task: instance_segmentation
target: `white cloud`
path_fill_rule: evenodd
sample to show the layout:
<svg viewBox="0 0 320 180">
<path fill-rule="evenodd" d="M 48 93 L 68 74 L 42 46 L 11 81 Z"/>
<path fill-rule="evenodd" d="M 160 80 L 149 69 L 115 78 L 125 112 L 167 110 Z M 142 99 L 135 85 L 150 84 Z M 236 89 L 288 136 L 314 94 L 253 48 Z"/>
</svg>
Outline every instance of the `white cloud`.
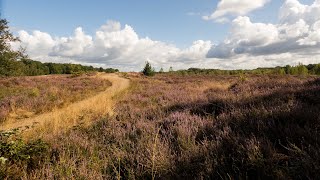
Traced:
<svg viewBox="0 0 320 180">
<path fill-rule="evenodd" d="M 56 40 L 57 42 L 52 51 L 51 55 L 56 56 L 61 56 L 70 57 L 81 56 L 87 48 L 89 48 L 93 45 L 92 38 L 91 36 L 85 34 L 80 26 L 74 31 L 74 35 L 75 36 L 66 38 L 64 37 Z"/>
<path fill-rule="evenodd" d="M 203 16 L 204 21 L 205 20 L 214 20 L 217 22 L 227 22 L 229 18 L 226 18 L 226 16 L 231 15 L 235 16 L 240 15 L 245 15 L 252 11 L 262 7 L 271 0 L 221 0 L 218 4 L 216 9 L 211 15 L 207 16 Z"/>
<path fill-rule="evenodd" d="M 39 56 L 44 54 L 48 54 L 56 44 L 56 41 L 48 34 L 37 30 L 32 32 L 32 34 L 30 34 L 27 32 L 23 30 L 21 31 L 19 31 L 18 35 L 22 43 L 21 42 L 21 46 L 27 48 L 29 55 L 33 57 Z M 12 46 L 15 47 L 16 47 L 20 44 L 16 43 Z"/>
<path fill-rule="evenodd" d="M 279 16 L 279 22 L 275 24 L 259 23 L 252 22 L 250 18 L 246 16 L 240 16 L 234 19 L 231 23 L 231 28 L 229 34 L 223 42 L 218 44 L 214 44 L 209 41 L 200 40 L 194 41 L 190 47 L 181 49 L 172 44 L 170 44 L 160 41 L 153 40 L 148 37 L 140 37 L 131 26 L 127 25 L 121 26 L 120 22 L 110 21 L 103 25 L 92 35 L 87 35 L 81 27 L 75 29 L 74 34 L 69 37 L 53 37 L 49 34 L 44 32 L 36 31 L 29 33 L 25 31 L 21 31 L 18 33 L 21 40 L 21 45 L 27 47 L 27 52 L 31 58 L 42 61 L 64 62 L 77 63 L 88 65 L 119 68 L 124 71 L 141 70 L 144 65 L 145 61 L 149 61 L 157 68 L 163 67 L 165 69 L 172 66 L 176 69 L 193 67 L 235 69 L 243 68 L 247 69 L 261 67 L 279 66 L 301 62 L 306 64 L 311 63 L 319 63 L 320 55 L 320 0 L 315 1 L 312 5 L 304 5 L 295 0 L 286 0 L 280 9 Z M 216 20 L 222 19 L 233 11 L 229 10 L 224 13 L 218 13 Z M 249 10 L 239 10 L 236 14 L 246 14 Z M 217 9 L 222 8 L 222 0 Z M 250 1 L 240 1 L 245 4 Z"/>
<path fill-rule="evenodd" d="M 68 62 L 87 64 L 109 67 L 108 66 L 121 68 L 123 70 L 139 70 L 144 65 L 145 61 L 151 61 L 155 67 L 167 67 L 172 66 L 173 63 L 178 64 L 181 69 L 186 62 L 191 63 L 198 62 L 205 59 L 206 55 L 212 44 L 210 41 L 205 41 L 199 40 L 194 42 L 192 46 L 186 49 L 180 49 L 173 45 L 159 41 L 154 41 L 147 37 L 141 39 L 131 26 L 125 25 L 123 28 L 119 22 L 109 21 L 104 25 L 103 25 L 96 31 L 94 36 L 87 35 L 82 29 L 81 27 L 76 28 L 73 35 L 69 37 L 57 37 L 53 38 L 48 33 L 36 31 L 30 34 L 25 31 L 20 31 L 19 36 L 21 40 L 21 45 L 27 47 L 27 52 L 30 56 L 32 58 L 43 61 Z"/>
<path fill-rule="evenodd" d="M 295 60 L 303 62 L 314 62 L 314 57 L 319 57 L 320 51 L 320 0 L 316 1 L 311 5 L 304 5 L 295 0 L 286 0 L 280 10 L 279 15 L 279 23 L 275 24 L 255 23 L 251 22 L 250 18 L 241 16 L 237 18 L 232 22 L 232 26 L 229 35 L 224 42 L 212 47 L 207 55 L 208 58 L 235 59 L 245 56 L 249 59 L 251 57 L 257 57 L 256 60 L 263 58 L 267 61 L 273 62 L 274 66 L 278 61 L 281 65 L 293 63 Z M 287 62 L 280 60 L 285 58 Z M 290 53 L 292 59 L 288 58 Z M 270 64 L 265 61 L 265 65 Z M 287 56 L 281 56 L 285 54 Z"/>
</svg>

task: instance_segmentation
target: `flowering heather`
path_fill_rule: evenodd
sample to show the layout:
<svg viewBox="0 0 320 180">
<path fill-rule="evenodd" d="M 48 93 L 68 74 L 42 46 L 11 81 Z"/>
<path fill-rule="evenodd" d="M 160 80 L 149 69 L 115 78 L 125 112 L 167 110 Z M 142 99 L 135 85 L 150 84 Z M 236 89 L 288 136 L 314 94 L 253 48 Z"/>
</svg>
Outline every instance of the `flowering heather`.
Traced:
<svg viewBox="0 0 320 180">
<path fill-rule="evenodd" d="M 51 75 L 49 76 L 24 77 L 0 78 L 0 122 L 6 119 L 11 118 L 19 119 L 28 117 L 45 112 L 51 111 L 53 109 L 62 107 L 74 102 L 84 99 L 104 90 L 112 84 L 106 80 L 100 79 L 89 76 L 72 77 L 68 75 Z"/>
<path fill-rule="evenodd" d="M 41 166 L 33 169 L 22 169 L 25 173 L 21 176 L 27 179 L 120 179 L 260 179 L 314 179 L 320 176 L 320 157 L 319 153 L 320 145 L 319 135 L 320 119 L 319 113 L 320 105 L 320 79 L 316 77 L 272 76 L 249 76 L 245 78 L 234 76 L 186 76 L 162 74 L 151 78 L 137 77 L 131 77 L 132 85 L 129 91 L 122 96 L 115 109 L 116 115 L 112 117 L 107 117 L 88 127 L 79 125 L 67 133 L 47 140 L 51 148 L 51 155 L 41 163 Z"/>
</svg>

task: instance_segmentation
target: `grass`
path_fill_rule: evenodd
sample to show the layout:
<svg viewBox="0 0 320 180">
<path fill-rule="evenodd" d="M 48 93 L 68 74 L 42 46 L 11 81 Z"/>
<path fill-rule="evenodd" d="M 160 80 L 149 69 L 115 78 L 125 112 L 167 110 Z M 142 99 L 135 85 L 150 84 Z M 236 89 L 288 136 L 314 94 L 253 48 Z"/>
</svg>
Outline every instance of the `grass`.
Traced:
<svg viewBox="0 0 320 180">
<path fill-rule="evenodd" d="M 55 109 L 64 107 L 70 104 L 87 98 L 99 92 L 103 91 L 112 84 L 106 80 L 95 78 L 92 76 L 86 76 L 72 77 L 69 75 L 51 75 L 49 76 L 27 77 L 22 77 L 0 78 L 0 123 L 9 119 L 13 120 L 26 118 L 54 110 Z"/>
<path fill-rule="evenodd" d="M 78 102 L 76 102 L 64 108 L 56 109 L 52 111 L 47 113 L 41 114 L 37 116 L 25 119 L 10 121 L 9 120 L 2 124 L 1 130 L 8 130 L 16 128 L 25 129 L 22 134 L 24 139 L 33 139 L 34 137 L 48 139 L 52 138 L 55 135 L 60 134 L 71 128 L 76 125 L 80 124 L 84 126 L 89 126 L 92 122 L 101 118 L 104 116 L 113 114 L 113 106 L 114 102 L 113 97 L 119 93 L 129 85 L 127 79 L 120 79 L 117 75 L 107 74 L 98 74 L 96 79 L 101 80 L 109 80 L 106 82 L 112 83 L 112 86 L 108 88 L 104 91 L 96 94 L 93 96 Z"/>
<path fill-rule="evenodd" d="M 8 178 L 45 179 L 190 179 L 316 179 L 320 174 L 319 133 L 320 121 L 319 117 L 320 101 L 320 78 L 312 76 L 305 77 L 291 76 L 259 76 L 251 75 L 244 78 L 237 76 L 206 76 L 202 75 L 186 76 L 161 74 L 151 78 L 146 78 L 127 74 L 131 79 L 131 86 L 128 92 L 119 97 L 113 116 L 106 116 L 89 126 L 79 125 L 63 134 L 53 135 L 45 140 L 49 147 L 49 158 L 40 159 L 40 166 L 30 169 L 21 168 L 22 176 L 8 176 Z"/>
</svg>

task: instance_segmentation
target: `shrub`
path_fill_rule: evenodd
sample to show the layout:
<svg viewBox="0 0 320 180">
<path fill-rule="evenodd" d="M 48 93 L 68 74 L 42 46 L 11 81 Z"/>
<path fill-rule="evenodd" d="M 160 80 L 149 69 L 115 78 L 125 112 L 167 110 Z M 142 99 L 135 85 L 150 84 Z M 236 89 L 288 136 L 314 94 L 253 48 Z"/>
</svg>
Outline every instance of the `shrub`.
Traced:
<svg viewBox="0 0 320 180">
<path fill-rule="evenodd" d="M 37 88 L 32 88 L 29 94 L 30 97 L 38 97 L 40 94 L 40 90 Z"/>
<path fill-rule="evenodd" d="M 26 142 L 20 138 L 18 134 L 20 130 L 16 129 L 11 131 L 1 131 L 0 134 L 0 179 L 16 179 L 21 177 L 22 173 L 21 169 L 28 171 L 38 168 L 41 162 L 47 157 L 49 148 L 47 144 L 40 139 L 34 141 Z"/>
</svg>

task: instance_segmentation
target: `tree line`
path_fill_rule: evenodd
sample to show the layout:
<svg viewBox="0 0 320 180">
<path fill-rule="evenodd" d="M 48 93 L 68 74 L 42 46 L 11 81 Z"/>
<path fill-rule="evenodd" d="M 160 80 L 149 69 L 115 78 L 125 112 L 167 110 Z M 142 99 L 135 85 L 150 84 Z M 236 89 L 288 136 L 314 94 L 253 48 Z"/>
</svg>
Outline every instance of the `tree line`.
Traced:
<svg viewBox="0 0 320 180">
<path fill-rule="evenodd" d="M 143 74 L 147 76 L 152 76 L 156 74 L 157 73 L 161 74 L 162 73 L 176 74 L 183 75 L 194 75 L 198 74 L 201 75 L 205 74 L 210 75 L 239 75 L 243 74 L 272 75 L 320 75 L 320 64 L 314 64 L 304 65 L 300 63 L 298 65 L 294 66 L 287 65 L 283 67 L 277 66 L 279 67 L 269 68 L 260 68 L 249 70 L 241 70 L 243 69 L 235 70 L 231 70 L 211 69 L 191 68 L 184 70 L 178 70 L 174 71 L 172 67 L 169 68 L 168 72 L 164 72 L 163 68 L 160 69 L 159 72 L 156 72 L 149 62 L 145 62 L 147 63 L 142 71 Z"/>
<path fill-rule="evenodd" d="M 293 66 L 287 65 L 283 67 L 265 68 L 260 68 L 249 70 L 241 70 L 243 69 L 237 70 L 230 70 L 210 69 L 190 68 L 186 70 L 180 70 L 172 72 L 170 73 L 183 74 L 181 75 L 188 74 L 201 74 L 222 75 L 232 75 L 247 74 L 268 75 L 316 75 L 320 75 L 320 64 L 311 64 L 307 65 L 299 64 L 295 66 Z"/>
<path fill-rule="evenodd" d="M 5 59 L 0 57 L 0 75 L 3 76 L 35 76 L 39 75 L 60 74 L 78 74 L 95 71 L 96 72 L 103 72 L 110 73 L 119 72 L 119 70 L 117 69 L 109 68 L 105 69 L 101 67 L 100 68 L 96 68 L 92 66 L 85 66 L 80 64 L 76 64 L 64 63 L 63 64 L 57 63 L 44 63 L 37 61 L 36 61 L 29 59 L 11 60 Z"/>
</svg>

